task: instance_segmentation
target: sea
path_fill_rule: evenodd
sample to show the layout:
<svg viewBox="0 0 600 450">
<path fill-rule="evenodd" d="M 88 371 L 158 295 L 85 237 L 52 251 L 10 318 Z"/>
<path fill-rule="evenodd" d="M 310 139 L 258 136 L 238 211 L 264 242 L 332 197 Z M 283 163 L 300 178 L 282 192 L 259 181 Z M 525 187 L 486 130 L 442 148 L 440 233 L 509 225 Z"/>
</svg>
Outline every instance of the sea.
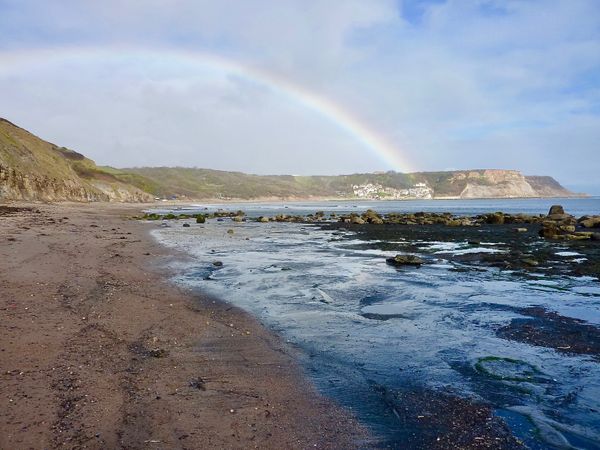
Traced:
<svg viewBox="0 0 600 450">
<path fill-rule="evenodd" d="M 215 296 L 247 311 L 297 349 L 302 367 L 319 390 L 353 412 L 372 431 L 374 448 L 406 448 L 407 424 L 399 419 L 398 410 L 382 392 L 442 392 L 491 406 L 494 412 L 528 448 L 600 448 L 600 359 L 591 355 L 570 353 L 499 337 L 497 330 L 522 316 L 519 308 L 538 307 L 600 328 L 600 282 L 594 276 L 573 276 L 532 273 L 526 277 L 494 267 L 464 270 L 446 256 L 474 252 L 505 252 L 502 242 L 481 242 L 475 251 L 469 242 L 442 240 L 408 243 L 401 233 L 385 242 L 372 241 L 350 229 L 329 228 L 313 224 L 246 221 L 238 223 L 227 218 L 183 227 L 180 221 L 159 222 L 151 233 L 160 243 L 188 254 L 192 258 L 172 262 L 176 283 Z M 448 212 L 466 216 L 498 211 L 514 214 L 546 214 L 552 204 L 561 204 L 568 213 L 578 216 L 600 214 L 600 198 L 565 199 L 361 201 L 197 204 L 186 206 L 155 208 L 152 212 L 199 213 L 243 210 L 247 216 L 302 215 L 323 211 L 326 215 L 373 210 L 380 212 Z M 386 259 L 401 251 L 408 244 L 416 244 L 433 263 L 399 270 L 385 263 Z M 576 262 L 584 257 L 563 243 L 539 243 L 550 246 L 558 265 L 565 257 Z"/>
</svg>

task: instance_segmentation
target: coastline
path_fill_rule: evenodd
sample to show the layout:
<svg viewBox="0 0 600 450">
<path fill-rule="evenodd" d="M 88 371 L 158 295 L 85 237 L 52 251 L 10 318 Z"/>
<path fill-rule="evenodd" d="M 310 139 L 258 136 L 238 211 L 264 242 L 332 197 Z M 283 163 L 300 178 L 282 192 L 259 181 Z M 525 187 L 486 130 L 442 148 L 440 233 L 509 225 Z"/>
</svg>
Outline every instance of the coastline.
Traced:
<svg viewBox="0 0 600 450">
<path fill-rule="evenodd" d="M 0 213 L 0 253 L 1 257 L 0 286 L 2 309 L 0 376 L 3 395 L 0 401 L 0 448 L 79 448 L 142 448 L 351 448 L 366 445 L 367 433 L 348 412 L 321 396 L 303 375 L 289 348 L 248 314 L 221 301 L 190 293 L 169 283 L 161 263 L 177 256 L 152 240 L 147 224 L 125 219 L 147 206 L 142 204 L 10 204 L 14 207 L 32 208 L 13 213 Z"/>
<path fill-rule="evenodd" d="M 525 197 L 472 197 L 464 198 L 456 196 L 426 198 L 403 198 L 399 199 L 387 198 L 382 198 L 338 197 L 260 197 L 248 199 L 244 198 L 201 198 L 195 199 L 189 198 L 185 198 L 178 200 L 158 200 L 148 203 L 138 203 L 143 207 L 172 206 L 193 205 L 199 203 L 203 205 L 233 204 L 237 204 L 303 202 L 402 202 L 425 201 L 467 201 L 496 200 L 566 200 L 596 198 L 597 196 L 586 194 L 575 194 L 571 196 L 547 196 Z"/>
</svg>

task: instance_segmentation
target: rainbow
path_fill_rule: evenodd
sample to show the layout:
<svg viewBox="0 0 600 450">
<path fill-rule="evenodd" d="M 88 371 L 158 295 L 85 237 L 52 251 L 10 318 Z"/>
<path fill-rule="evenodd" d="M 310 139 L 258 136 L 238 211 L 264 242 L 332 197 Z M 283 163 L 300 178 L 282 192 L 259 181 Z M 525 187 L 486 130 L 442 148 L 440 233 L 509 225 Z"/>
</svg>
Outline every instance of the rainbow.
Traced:
<svg viewBox="0 0 600 450">
<path fill-rule="evenodd" d="M 413 169 L 407 158 L 368 125 L 347 110 L 324 96 L 298 85 L 279 75 L 214 54 L 171 48 L 149 49 L 126 47 L 64 47 L 60 48 L 10 51 L 0 52 L 0 76 L 4 74 L 17 74 L 24 70 L 37 68 L 46 64 L 63 62 L 74 63 L 119 58 L 125 60 L 136 58 L 146 58 L 163 62 L 167 59 L 198 64 L 204 67 L 240 77 L 258 84 L 322 117 L 350 136 L 385 163 L 388 168 L 401 172 L 408 172 Z"/>
</svg>

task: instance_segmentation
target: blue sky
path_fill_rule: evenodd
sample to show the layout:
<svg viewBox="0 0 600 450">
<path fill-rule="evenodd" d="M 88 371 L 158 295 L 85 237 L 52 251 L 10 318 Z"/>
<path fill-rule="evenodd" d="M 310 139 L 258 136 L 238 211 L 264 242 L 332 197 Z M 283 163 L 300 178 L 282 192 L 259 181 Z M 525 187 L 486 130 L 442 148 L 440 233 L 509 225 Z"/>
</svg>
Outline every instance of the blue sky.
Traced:
<svg viewBox="0 0 600 450">
<path fill-rule="evenodd" d="M 343 173 L 393 168 L 334 122 L 263 84 L 224 69 L 162 56 L 169 48 L 214 55 L 283 80 L 330 101 L 353 116 L 397 150 L 401 160 L 409 162 L 412 169 L 516 168 L 528 174 L 549 174 L 577 189 L 600 194 L 600 2 L 596 0 L 349 0 L 244 0 L 144 0 L 91 2 L 78 0 L 0 0 L 0 115 L 48 139 L 86 153 L 100 163 L 121 166 L 144 165 L 182 165 L 265 173 Z M 49 59 L 37 50 L 64 52 L 71 48 L 71 56 Z M 135 57 L 135 51 L 156 51 L 155 56 Z"/>
</svg>

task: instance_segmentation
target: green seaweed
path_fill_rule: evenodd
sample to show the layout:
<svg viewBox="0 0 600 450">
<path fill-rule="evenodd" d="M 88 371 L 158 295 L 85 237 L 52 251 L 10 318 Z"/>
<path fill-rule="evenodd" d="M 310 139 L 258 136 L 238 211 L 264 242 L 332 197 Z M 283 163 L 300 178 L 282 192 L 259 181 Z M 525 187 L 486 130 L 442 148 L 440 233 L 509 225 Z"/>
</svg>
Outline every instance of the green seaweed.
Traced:
<svg viewBox="0 0 600 450">
<path fill-rule="evenodd" d="M 504 381 L 525 382 L 530 382 L 535 381 L 536 377 L 542 373 L 538 368 L 525 361 L 511 358 L 494 356 L 486 356 L 478 359 L 475 368 L 478 372 L 492 378 Z M 526 367 L 528 368 L 522 371 L 523 375 L 521 376 L 512 376 L 500 375 L 492 371 L 484 365 L 488 362 L 503 362 Z"/>
</svg>

